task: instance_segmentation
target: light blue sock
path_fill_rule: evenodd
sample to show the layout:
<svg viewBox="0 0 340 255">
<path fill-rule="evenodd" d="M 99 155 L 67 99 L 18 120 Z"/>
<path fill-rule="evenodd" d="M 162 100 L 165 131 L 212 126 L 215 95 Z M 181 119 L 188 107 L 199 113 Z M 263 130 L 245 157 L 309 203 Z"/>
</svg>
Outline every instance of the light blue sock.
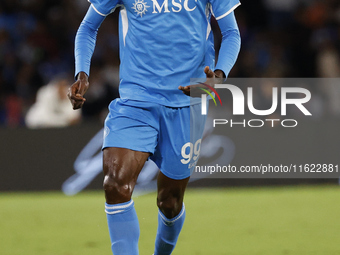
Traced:
<svg viewBox="0 0 340 255">
<path fill-rule="evenodd" d="M 175 217 L 171 219 L 167 219 L 161 211 L 159 211 L 158 218 L 158 228 L 156 238 L 154 255 L 167 255 L 171 254 L 177 242 L 178 237 L 182 228 L 185 218 L 185 207 L 183 202 L 182 211 Z"/>
<path fill-rule="evenodd" d="M 105 203 L 105 211 L 107 215 L 108 226 L 111 240 L 111 245 L 112 251 L 114 255 L 138 255 L 138 241 L 140 233 L 139 224 L 136 212 L 134 206 L 133 199 L 128 202 L 119 204 L 112 205 Z"/>
</svg>

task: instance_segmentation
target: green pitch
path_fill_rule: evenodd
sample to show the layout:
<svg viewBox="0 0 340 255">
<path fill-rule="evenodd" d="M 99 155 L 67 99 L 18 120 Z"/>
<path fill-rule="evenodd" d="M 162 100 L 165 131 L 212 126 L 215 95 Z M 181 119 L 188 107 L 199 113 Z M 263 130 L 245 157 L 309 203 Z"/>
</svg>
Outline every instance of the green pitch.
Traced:
<svg viewBox="0 0 340 255">
<path fill-rule="evenodd" d="M 188 190 L 185 199 L 187 211 L 187 218 L 177 246 L 173 254 L 178 255 L 326 255 L 340 255 L 340 188 L 335 186 L 322 186 L 320 187 L 298 187 L 227 189 L 200 189 Z M 104 200 L 102 192 L 88 192 L 72 197 L 67 197 L 60 193 L 20 193 L 0 193 L 0 255 L 110 255 L 110 246 L 104 210 Z M 153 245 L 157 224 L 157 211 L 154 194 L 134 198 L 141 228 L 140 247 L 140 255 L 151 255 L 153 251 Z"/>
</svg>

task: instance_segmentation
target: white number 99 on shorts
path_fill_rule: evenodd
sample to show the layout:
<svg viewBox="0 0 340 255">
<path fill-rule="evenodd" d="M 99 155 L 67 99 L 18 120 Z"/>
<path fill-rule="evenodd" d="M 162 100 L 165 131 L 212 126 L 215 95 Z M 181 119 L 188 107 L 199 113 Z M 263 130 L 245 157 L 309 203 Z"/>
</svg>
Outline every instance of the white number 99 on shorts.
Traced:
<svg viewBox="0 0 340 255">
<path fill-rule="evenodd" d="M 183 145 L 181 150 L 181 154 L 183 158 L 181 159 L 181 163 L 184 164 L 188 164 L 191 160 L 196 161 L 197 161 L 200 153 L 201 145 L 201 139 L 197 140 L 194 144 L 190 142 L 189 142 Z"/>
</svg>

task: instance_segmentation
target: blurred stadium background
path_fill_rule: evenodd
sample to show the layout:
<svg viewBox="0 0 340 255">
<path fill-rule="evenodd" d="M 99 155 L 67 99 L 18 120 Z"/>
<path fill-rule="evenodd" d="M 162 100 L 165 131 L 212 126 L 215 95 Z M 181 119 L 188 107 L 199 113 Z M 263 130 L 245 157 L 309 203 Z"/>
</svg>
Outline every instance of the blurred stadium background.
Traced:
<svg viewBox="0 0 340 255">
<path fill-rule="evenodd" d="M 70 107 L 65 106 L 65 89 L 72 83 L 74 68 L 73 46 L 75 33 L 89 5 L 86 0 L 0 0 L 0 200 L 0 254 L 9 255 L 25 254 L 32 255 L 47 255 L 110 254 L 109 240 L 103 208 L 104 200 L 101 184 L 102 175 L 95 175 L 89 182 L 88 190 L 72 197 L 65 196 L 60 190 L 64 181 L 75 173 L 74 162 L 83 148 L 100 129 L 107 112 L 107 104 L 118 95 L 119 72 L 117 12 L 109 16 L 99 31 L 97 47 L 92 61 L 91 85 L 84 108 L 75 115 L 69 112 Z M 244 179 L 231 180 L 209 179 L 193 182 L 186 198 L 188 216 L 180 242 L 173 254 L 223 254 L 238 255 L 255 254 L 334 255 L 339 254 L 340 202 L 338 179 L 258 179 L 254 180 Z M 267 77 L 274 78 L 291 77 L 336 78 L 340 77 L 340 2 L 336 0 L 243 0 L 241 7 L 235 11 L 242 38 L 241 54 L 229 77 Z M 315 100 L 313 121 L 326 121 L 330 131 L 315 129 L 309 136 L 325 136 L 327 140 L 340 144 L 337 132 L 340 122 L 340 85 L 309 87 Z M 140 254 L 151 254 L 156 230 L 156 214 L 155 193 L 135 197 L 141 225 Z M 265 104 L 268 97 L 266 91 L 261 91 L 259 96 Z M 94 159 L 99 146 L 89 153 Z M 45 116 L 40 122 L 35 116 Z M 219 30 L 213 20 L 214 31 Z M 216 34 L 217 47 L 220 39 Z"/>
</svg>

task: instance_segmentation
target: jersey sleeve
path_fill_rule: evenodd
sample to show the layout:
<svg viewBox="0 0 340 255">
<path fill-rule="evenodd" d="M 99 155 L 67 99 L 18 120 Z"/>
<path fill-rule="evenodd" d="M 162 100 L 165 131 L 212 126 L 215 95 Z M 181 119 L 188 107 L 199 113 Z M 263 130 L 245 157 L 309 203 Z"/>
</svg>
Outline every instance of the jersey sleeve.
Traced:
<svg viewBox="0 0 340 255">
<path fill-rule="evenodd" d="M 121 0 L 88 0 L 91 4 L 95 11 L 99 14 L 103 16 L 106 16 L 113 12 L 117 6 L 117 5 L 121 4 Z"/>
<path fill-rule="evenodd" d="M 223 71 L 226 77 L 228 77 L 230 71 L 234 65 L 237 59 L 240 49 L 241 43 L 241 39 L 237 23 L 235 17 L 234 12 L 231 12 L 230 14 L 218 20 L 218 23 L 221 30 L 222 37 L 222 41 L 219 53 L 218 60 L 217 64 L 215 68 Z"/>
<path fill-rule="evenodd" d="M 75 42 L 75 56 L 76 68 L 75 77 L 82 71 L 86 73 L 89 77 L 90 69 L 90 64 L 93 52 L 95 48 L 96 40 L 98 29 L 103 21 L 106 18 L 95 11 L 92 5 L 88 8 L 88 11 L 80 25 L 76 35 Z"/>
<path fill-rule="evenodd" d="M 225 17 L 236 9 L 241 3 L 238 1 L 240 0 L 210 0 L 211 8 L 212 13 L 216 19 L 217 20 L 219 20 Z"/>
</svg>

